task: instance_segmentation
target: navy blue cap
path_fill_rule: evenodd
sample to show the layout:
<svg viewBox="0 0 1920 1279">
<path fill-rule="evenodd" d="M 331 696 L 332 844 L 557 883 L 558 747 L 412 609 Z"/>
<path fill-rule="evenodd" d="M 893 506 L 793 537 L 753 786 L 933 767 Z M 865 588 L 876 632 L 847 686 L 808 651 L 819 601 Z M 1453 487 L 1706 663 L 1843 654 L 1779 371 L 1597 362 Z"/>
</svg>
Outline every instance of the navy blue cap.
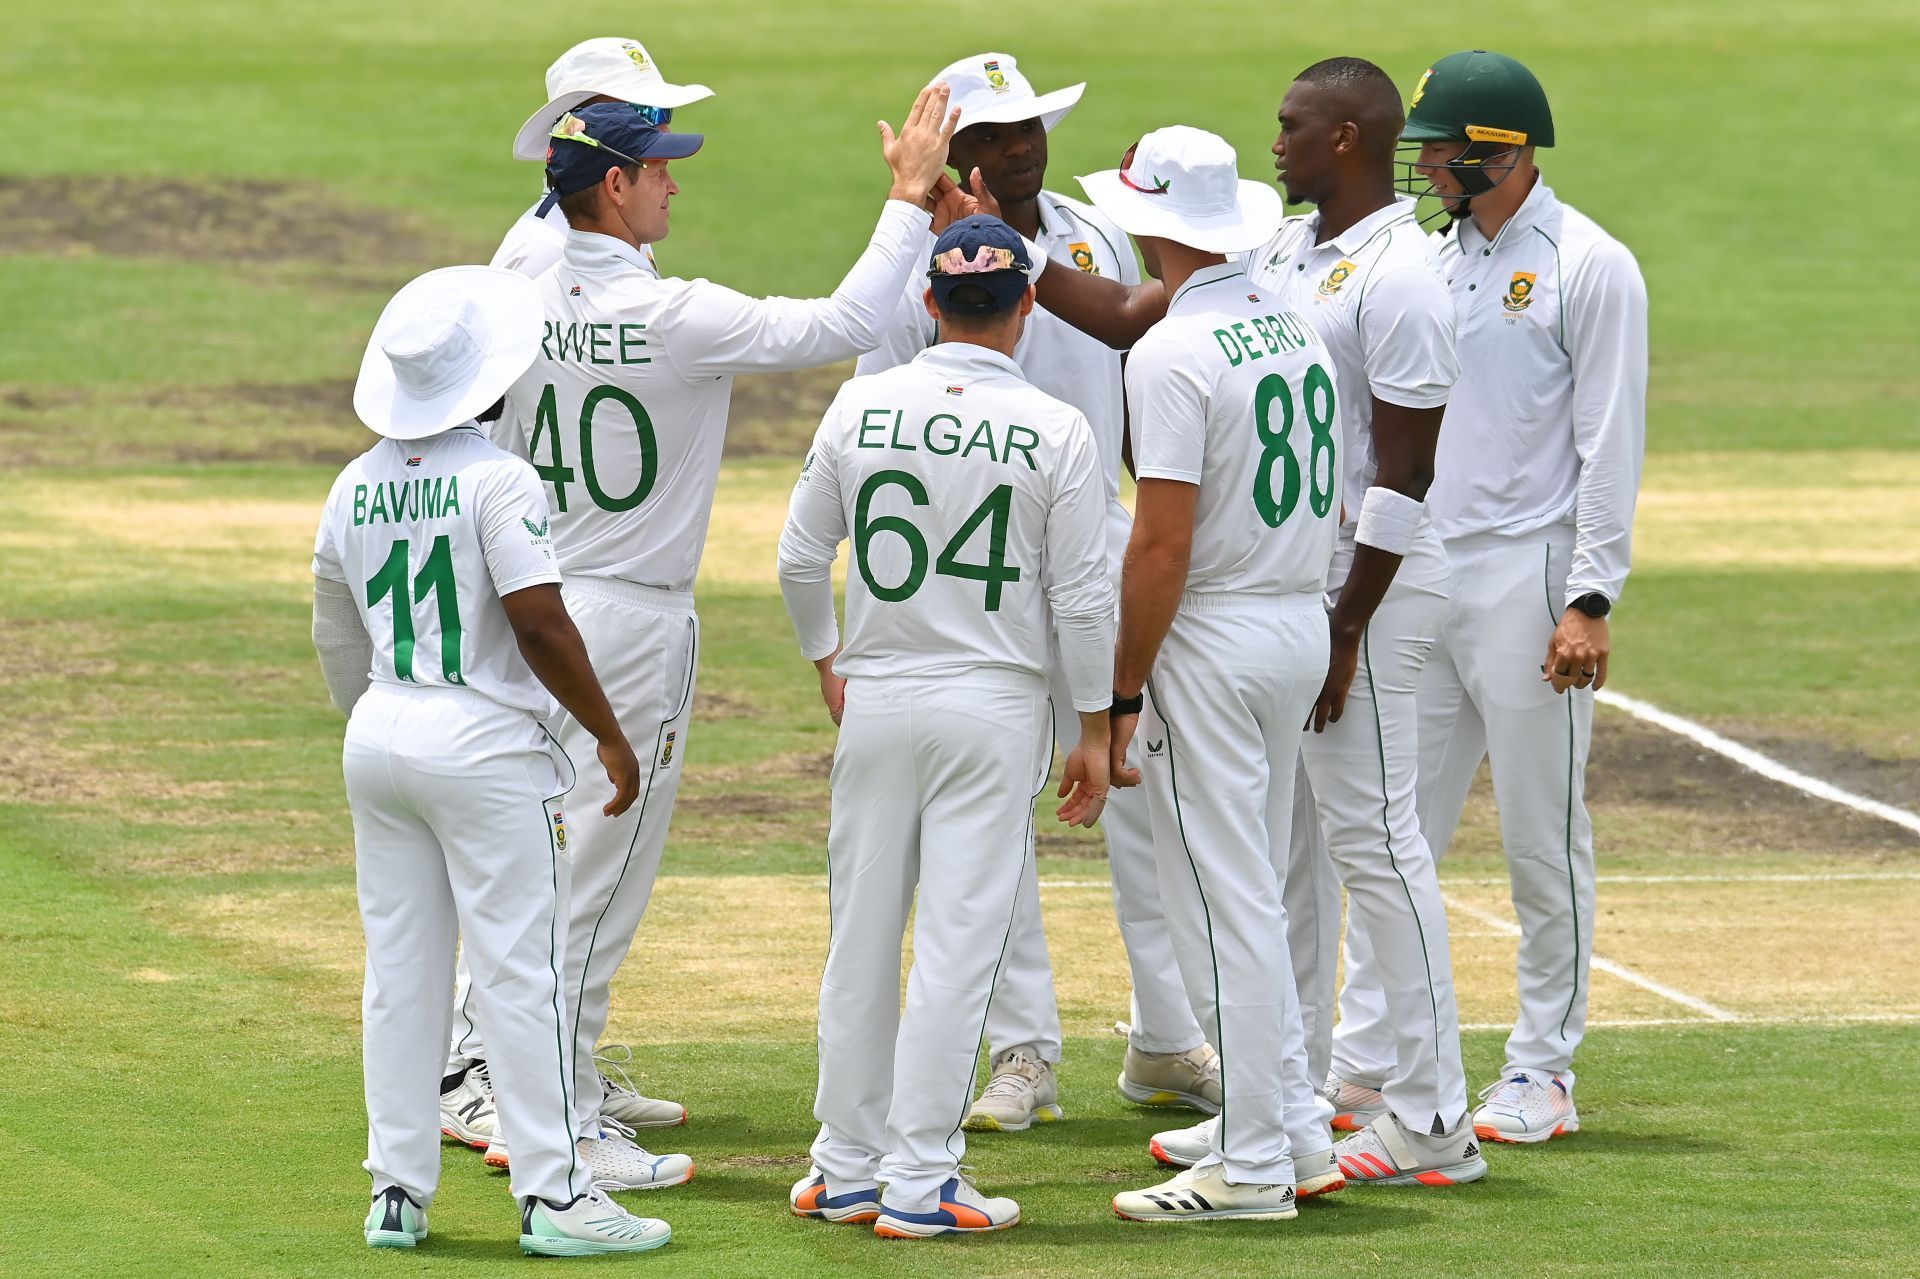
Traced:
<svg viewBox="0 0 1920 1279">
<path fill-rule="evenodd" d="M 1030 257 L 1019 234 L 1003 220 L 987 215 L 976 215 L 954 222 L 936 241 L 928 273 L 936 304 L 944 312 L 967 315 L 991 315 L 1015 306 L 1029 286 Z M 954 299 L 954 292 L 970 285 L 986 294 Z"/>
<path fill-rule="evenodd" d="M 555 126 L 548 145 L 546 171 L 549 187 L 562 196 L 590 188 L 602 180 L 609 168 L 642 161 L 678 159 L 693 155 L 703 145 L 704 135 L 666 131 L 652 125 L 641 115 L 641 109 L 630 103 L 598 103 L 566 113 Z"/>
</svg>

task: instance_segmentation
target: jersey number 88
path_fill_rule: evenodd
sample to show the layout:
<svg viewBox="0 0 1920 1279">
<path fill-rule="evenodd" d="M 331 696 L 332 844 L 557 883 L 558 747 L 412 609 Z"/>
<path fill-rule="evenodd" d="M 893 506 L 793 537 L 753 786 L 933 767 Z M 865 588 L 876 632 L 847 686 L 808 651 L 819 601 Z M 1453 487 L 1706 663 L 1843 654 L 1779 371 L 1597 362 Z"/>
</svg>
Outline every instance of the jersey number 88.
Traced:
<svg viewBox="0 0 1920 1279">
<path fill-rule="evenodd" d="M 1269 373 L 1257 385 L 1254 402 L 1256 429 L 1262 448 L 1253 483 L 1253 503 L 1266 526 L 1277 528 L 1289 518 L 1297 506 L 1302 485 L 1301 465 L 1289 438 L 1297 414 L 1293 389 L 1283 376 Z M 1335 486 L 1335 395 L 1332 381 L 1323 365 L 1311 364 L 1300 385 L 1311 438 L 1307 477 L 1309 506 L 1315 518 L 1325 518 L 1331 510 Z M 1280 493 L 1274 494 L 1275 463 L 1280 467 Z M 1273 428 L 1272 417 L 1276 404 L 1281 414 L 1278 429 Z"/>
</svg>

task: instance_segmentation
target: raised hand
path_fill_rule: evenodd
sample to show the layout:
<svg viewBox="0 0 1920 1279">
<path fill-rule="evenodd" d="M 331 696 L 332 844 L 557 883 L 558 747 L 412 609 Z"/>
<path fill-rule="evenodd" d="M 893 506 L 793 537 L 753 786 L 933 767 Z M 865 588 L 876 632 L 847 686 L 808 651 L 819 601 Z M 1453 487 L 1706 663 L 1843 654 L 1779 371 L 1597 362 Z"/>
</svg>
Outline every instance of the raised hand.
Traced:
<svg viewBox="0 0 1920 1279">
<path fill-rule="evenodd" d="M 878 123 L 885 158 L 894 177 L 890 197 L 918 204 L 925 202 L 944 169 L 948 146 L 959 117 L 959 109 L 948 110 L 951 89 L 943 81 L 929 86 L 921 91 L 898 134 L 883 120 Z"/>
</svg>

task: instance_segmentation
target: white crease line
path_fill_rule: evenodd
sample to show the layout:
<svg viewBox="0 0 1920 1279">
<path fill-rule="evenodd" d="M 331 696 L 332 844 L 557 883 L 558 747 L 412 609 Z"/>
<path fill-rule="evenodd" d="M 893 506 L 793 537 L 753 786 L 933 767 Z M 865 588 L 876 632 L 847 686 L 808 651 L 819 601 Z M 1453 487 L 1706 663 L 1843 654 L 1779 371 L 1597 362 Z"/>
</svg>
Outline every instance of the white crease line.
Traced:
<svg viewBox="0 0 1920 1279">
<path fill-rule="evenodd" d="M 1743 1027 L 1808 1027 L 1862 1024 L 1920 1024 L 1920 1013 L 1903 1012 L 1899 1013 L 1885 1013 L 1785 1016 L 1742 1018 L 1738 1024 Z M 1640 1019 L 1590 1020 L 1587 1029 L 1620 1029 L 1678 1027 L 1701 1027 L 1719 1024 L 1708 1018 L 1645 1018 Z M 1495 1023 L 1462 1023 L 1461 1031 L 1511 1031 L 1511 1022 Z"/>
<path fill-rule="evenodd" d="M 1596 877 L 1596 884 L 1668 884 L 1817 883 L 1863 881 L 1920 881 L 1920 871 L 1876 872 L 1631 875 L 1601 875 Z M 1506 887 L 1511 882 L 1507 876 L 1496 877 L 1442 878 L 1441 887 Z M 1042 889 L 1110 889 L 1111 881 L 1043 880 L 1039 882 Z"/>
<path fill-rule="evenodd" d="M 1735 1022 L 1743 1020 L 1740 1016 L 1708 1002 L 1649 979 L 1596 953 L 1591 956 L 1591 967 L 1649 991 L 1664 998 L 1700 1013 L 1716 1021 Z M 1512 937 L 1521 936 L 1521 927 L 1498 916 L 1443 894 L 1443 899 L 1449 908 Z"/>
<path fill-rule="evenodd" d="M 1794 788 L 1806 794 L 1891 822 L 1920 835 L 1920 814 L 1861 796 L 1789 767 L 1750 748 L 1733 741 L 1701 725 L 1637 699 L 1605 689 L 1595 695 L 1597 701 L 1686 738 L 1769 779 Z"/>
<path fill-rule="evenodd" d="M 1677 875 L 1601 875 L 1596 877 L 1597 884 L 1761 883 L 1814 883 L 1860 881 L 1920 881 L 1920 872 L 1884 872 L 1778 873 Z M 1509 886 L 1510 878 L 1502 876 L 1479 878 L 1442 878 L 1442 886 Z"/>
</svg>

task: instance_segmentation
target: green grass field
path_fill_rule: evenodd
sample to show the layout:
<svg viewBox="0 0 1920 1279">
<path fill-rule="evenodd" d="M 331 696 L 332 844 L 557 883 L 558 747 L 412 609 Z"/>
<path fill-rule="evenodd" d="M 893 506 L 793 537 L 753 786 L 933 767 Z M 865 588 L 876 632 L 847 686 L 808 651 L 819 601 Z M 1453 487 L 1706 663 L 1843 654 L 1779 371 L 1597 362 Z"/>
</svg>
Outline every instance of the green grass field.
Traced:
<svg viewBox="0 0 1920 1279">
<path fill-rule="evenodd" d="M 1406 86 L 1437 55 L 1481 42 L 1529 61 L 1553 95 L 1562 147 L 1542 158 L 1549 182 L 1636 250 L 1653 298 L 1653 389 L 1636 569 L 1616 629 L 1615 685 L 1893 803 L 1920 804 L 1920 483 L 1914 479 L 1920 259 L 1905 247 L 1920 180 L 1889 151 L 1920 119 L 1910 82 L 1920 15 L 1910 4 L 1630 3 L 1595 14 L 1534 0 L 1482 12 L 1323 2 L 1268 7 L 1077 0 L 1047 8 L 711 2 L 653 16 L 610 7 L 112 1 L 35 10 L 0 41 L 0 301 L 0 1062 L 0 1139 L 11 1158 L 0 1272 L 12 1276 L 490 1274 L 521 1270 L 505 1181 L 453 1146 L 429 1245 L 405 1257 L 363 1248 L 357 930 L 338 738 L 306 638 L 310 533 L 333 472 L 368 440 L 345 406 L 367 327 L 394 286 L 426 267 L 485 256 L 540 183 L 506 148 L 557 51 L 590 34 L 638 34 L 674 76 L 719 91 L 685 117 L 710 143 L 683 171 L 666 267 L 759 291 L 824 292 L 861 245 L 885 184 L 872 121 L 898 115 L 933 70 L 985 43 L 1012 51 L 1041 88 L 1087 79 L 1086 100 L 1055 136 L 1051 185 L 1066 192 L 1146 128 L 1185 121 L 1229 136 L 1249 177 L 1265 176 L 1273 110 L 1293 70 L 1336 52 L 1371 56 Z M 1183 1119 L 1127 1108 L 1112 1091 L 1126 987 L 1094 843 L 1045 830 L 1041 871 L 1069 1044 L 1063 1125 L 972 1146 L 983 1184 L 1021 1199 L 1028 1221 L 1008 1236 L 909 1247 L 790 1219 L 782 1199 L 811 1137 L 812 1001 L 824 944 L 822 763 L 833 743 L 769 577 L 773 544 L 803 435 L 832 381 L 743 382 L 730 461 L 702 585 L 705 668 L 682 805 L 653 915 L 617 990 L 613 1036 L 636 1044 L 645 1090 L 686 1101 L 694 1122 L 671 1137 L 701 1168 L 691 1187 L 626 1200 L 673 1223 L 674 1244 L 649 1257 L 570 1268 L 683 1275 L 1261 1275 L 1317 1268 L 1492 1276 L 1920 1274 L 1911 1137 L 1920 1127 L 1920 843 L 1889 826 L 1813 804 L 1604 714 L 1593 783 L 1603 885 L 1597 949 L 1633 972 L 1728 1011 L 1718 1023 L 1622 977 L 1599 978 L 1580 1083 L 1584 1133 L 1546 1148 L 1495 1150 L 1488 1181 L 1448 1194 L 1349 1191 L 1282 1228 L 1129 1227 L 1106 1210 L 1113 1189 L 1153 1179 L 1146 1136 Z M 1483 794 L 1447 862 L 1471 1077 L 1495 1070 L 1513 996 L 1497 833 Z"/>
</svg>

